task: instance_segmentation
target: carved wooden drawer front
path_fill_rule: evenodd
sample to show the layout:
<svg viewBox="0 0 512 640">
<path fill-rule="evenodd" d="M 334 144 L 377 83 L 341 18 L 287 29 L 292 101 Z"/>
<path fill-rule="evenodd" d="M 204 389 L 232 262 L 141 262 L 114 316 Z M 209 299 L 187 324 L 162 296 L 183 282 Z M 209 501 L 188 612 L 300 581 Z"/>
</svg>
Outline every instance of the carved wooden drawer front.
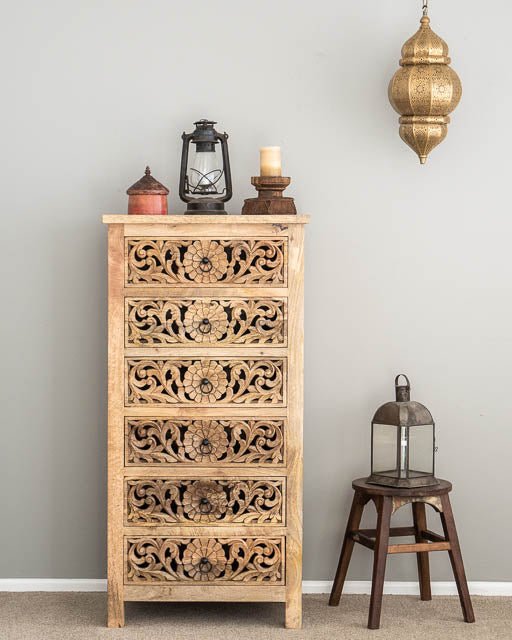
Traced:
<svg viewBox="0 0 512 640">
<path fill-rule="evenodd" d="M 153 286 L 217 286 L 221 285 L 238 286 L 285 286 L 287 281 L 286 267 L 287 253 L 287 238 L 179 238 L 164 237 L 160 238 L 127 238 L 125 247 L 126 255 L 126 286 L 148 285 Z"/>
<path fill-rule="evenodd" d="M 174 298 L 127 298 L 125 302 L 125 340 L 128 347 L 148 346 L 153 347 L 181 344 L 210 346 L 217 345 L 239 345 L 248 346 L 269 345 L 284 346 L 286 341 L 286 300 L 266 298 L 248 299 Z"/>
<path fill-rule="evenodd" d="M 126 466 L 137 465 L 187 464 L 202 465 L 227 465 L 231 464 L 258 465 L 284 465 L 284 420 L 272 418 L 268 419 L 201 419 L 125 418 L 125 462 Z"/>
<path fill-rule="evenodd" d="M 138 583 L 186 582 L 206 585 L 218 583 L 261 583 L 284 584 L 284 569 L 283 565 L 284 541 L 283 537 L 234 538 L 212 537 L 199 537 L 193 538 L 131 536 L 125 539 L 125 583 Z"/>
<path fill-rule="evenodd" d="M 172 404 L 193 405 L 197 404 L 208 405 L 227 404 L 231 403 L 243 405 L 267 405 L 284 406 L 286 363 L 285 358 L 251 359 L 225 359 L 169 358 L 165 359 L 147 358 L 126 358 L 126 382 L 125 399 L 126 405 L 165 405 Z"/>
<path fill-rule="evenodd" d="M 197 525 L 232 524 L 259 525 L 284 523 L 284 480 L 263 478 L 194 479 L 154 478 L 126 479 L 125 487 L 127 524 L 139 525 L 143 524 L 160 525 L 175 523 Z"/>
</svg>

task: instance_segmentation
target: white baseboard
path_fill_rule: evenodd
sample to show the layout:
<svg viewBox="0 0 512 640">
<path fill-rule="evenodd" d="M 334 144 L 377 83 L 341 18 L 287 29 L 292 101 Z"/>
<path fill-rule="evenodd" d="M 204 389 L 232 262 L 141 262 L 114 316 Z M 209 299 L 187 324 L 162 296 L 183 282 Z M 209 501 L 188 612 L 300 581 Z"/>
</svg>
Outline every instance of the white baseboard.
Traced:
<svg viewBox="0 0 512 640">
<path fill-rule="evenodd" d="M 512 582 L 496 582 L 474 581 L 468 583 L 469 590 L 472 595 L 493 596 L 512 596 Z M 384 585 L 384 594 L 393 595 L 419 595 L 419 587 L 417 582 L 386 581 Z M 330 593 L 332 586 L 332 581 L 311 581 L 305 580 L 303 583 L 303 593 L 307 594 L 322 593 Z M 343 593 L 350 594 L 364 594 L 369 595 L 371 592 L 371 581 L 346 581 L 344 586 Z M 432 594 L 445 596 L 450 595 L 457 595 L 457 590 L 454 582 L 449 582 L 433 581 L 431 585 Z"/>
<path fill-rule="evenodd" d="M 56 579 L 46 578 L 42 579 L 38 578 L 9 578 L 5 579 L 0 579 L 0 592 L 30 592 L 34 591 L 41 592 L 102 592 L 107 590 L 107 583 L 106 579 Z"/>
<path fill-rule="evenodd" d="M 28 578 L 14 579 L 0 579 L 0 592 L 101 592 L 106 591 L 106 579 L 48 579 Z M 496 596 L 512 596 L 512 582 L 493 582 L 475 581 L 468 584 L 471 595 Z M 403 595 L 419 595 L 418 582 L 408 582 L 390 581 L 385 583 L 384 594 Z M 325 594 L 330 593 L 333 581 L 323 580 L 319 581 L 305 580 L 303 584 L 303 594 Z M 346 581 L 344 588 L 344 594 L 370 594 L 371 588 L 371 581 Z M 457 595 L 456 587 L 454 582 L 432 582 L 432 595 Z"/>
</svg>

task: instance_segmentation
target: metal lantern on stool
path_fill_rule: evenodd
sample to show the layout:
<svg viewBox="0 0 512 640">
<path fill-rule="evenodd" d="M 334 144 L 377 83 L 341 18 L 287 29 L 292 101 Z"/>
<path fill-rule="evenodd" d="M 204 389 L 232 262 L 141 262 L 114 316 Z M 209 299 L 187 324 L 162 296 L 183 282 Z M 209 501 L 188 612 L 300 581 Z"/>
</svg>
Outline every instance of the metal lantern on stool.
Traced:
<svg viewBox="0 0 512 640">
<path fill-rule="evenodd" d="M 410 399 L 410 382 L 405 374 L 399 374 L 395 379 L 396 401 L 386 403 L 377 410 L 372 421 L 371 474 L 366 482 L 374 484 L 403 488 L 409 488 L 435 485 L 439 482 L 434 476 L 435 438 L 435 425 L 430 411 L 423 405 Z M 406 385 L 399 385 L 400 376 L 405 379 Z"/>
<path fill-rule="evenodd" d="M 187 203 L 187 214 L 226 214 L 223 204 L 232 198 L 232 187 L 228 148 L 227 144 L 228 134 L 217 132 L 214 127 L 216 122 L 203 119 L 194 123 L 195 130 L 188 134 L 184 132 L 182 136 L 183 144 L 180 176 L 179 193 L 180 199 Z M 190 144 L 195 145 L 189 159 Z M 216 147 L 220 142 L 221 154 Z"/>
</svg>

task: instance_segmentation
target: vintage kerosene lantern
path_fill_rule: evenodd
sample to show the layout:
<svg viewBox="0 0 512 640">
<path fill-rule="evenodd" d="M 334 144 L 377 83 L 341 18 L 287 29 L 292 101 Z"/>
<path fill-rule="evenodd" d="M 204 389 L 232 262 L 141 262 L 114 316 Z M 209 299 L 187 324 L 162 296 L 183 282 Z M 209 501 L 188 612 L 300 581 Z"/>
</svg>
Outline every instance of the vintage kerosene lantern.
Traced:
<svg viewBox="0 0 512 640">
<path fill-rule="evenodd" d="M 372 421 L 371 474 L 367 481 L 374 484 L 407 488 L 435 485 L 439 483 L 434 474 L 435 438 L 435 425 L 430 411 L 423 405 L 410 399 L 410 382 L 405 374 L 399 374 L 395 379 L 396 401 L 386 403 L 377 410 Z M 402 375 L 407 384 L 399 386 L 399 379 Z"/>
<path fill-rule="evenodd" d="M 228 134 L 217 132 L 214 127 L 216 122 L 203 119 L 194 123 L 196 128 L 193 132 L 188 134 L 184 132 L 182 136 L 183 144 L 180 176 L 179 195 L 182 200 L 187 203 L 187 214 L 226 214 L 224 203 L 232 198 L 232 185 L 227 142 Z M 193 151 L 189 154 L 190 144 L 194 145 Z M 220 142 L 220 153 L 216 147 Z"/>
</svg>

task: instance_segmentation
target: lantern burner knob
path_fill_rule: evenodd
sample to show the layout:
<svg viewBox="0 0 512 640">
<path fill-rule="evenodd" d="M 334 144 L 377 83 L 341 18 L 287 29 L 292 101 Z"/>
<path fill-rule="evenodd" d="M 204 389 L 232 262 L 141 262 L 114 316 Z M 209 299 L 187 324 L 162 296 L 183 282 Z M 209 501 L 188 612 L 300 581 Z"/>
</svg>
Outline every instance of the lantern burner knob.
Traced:
<svg viewBox="0 0 512 640">
<path fill-rule="evenodd" d="M 408 378 L 405 374 L 398 374 L 395 379 L 396 402 L 410 402 L 410 382 Z M 406 385 L 398 385 L 400 377 L 404 377 L 406 381 Z"/>
</svg>

